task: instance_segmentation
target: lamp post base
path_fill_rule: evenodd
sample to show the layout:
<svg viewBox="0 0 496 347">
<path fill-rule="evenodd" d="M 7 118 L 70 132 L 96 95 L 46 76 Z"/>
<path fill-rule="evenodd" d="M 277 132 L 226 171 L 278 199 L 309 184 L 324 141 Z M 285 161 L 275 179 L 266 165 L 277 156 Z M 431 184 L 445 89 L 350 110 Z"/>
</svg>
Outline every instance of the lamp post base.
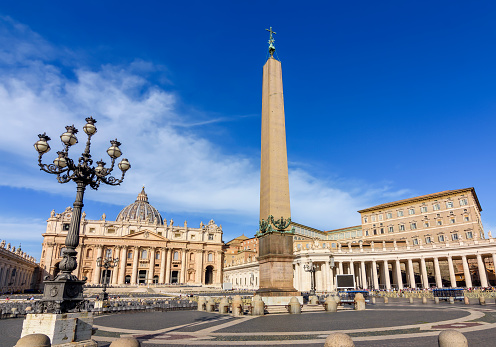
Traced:
<svg viewBox="0 0 496 347">
<path fill-rule="evenodd" d="M 77 280 L 64 278 L 62 279 L 48 280 L 44 282 L 44 292 L 43 297 L 36 305 L 36 311 L 39 313 L 56 313 L 56 314 L 81 311 L 86 310 L 87 302 L 83 297 L 83 286 L 86 281 L 84 280 Z"/>
</svg>

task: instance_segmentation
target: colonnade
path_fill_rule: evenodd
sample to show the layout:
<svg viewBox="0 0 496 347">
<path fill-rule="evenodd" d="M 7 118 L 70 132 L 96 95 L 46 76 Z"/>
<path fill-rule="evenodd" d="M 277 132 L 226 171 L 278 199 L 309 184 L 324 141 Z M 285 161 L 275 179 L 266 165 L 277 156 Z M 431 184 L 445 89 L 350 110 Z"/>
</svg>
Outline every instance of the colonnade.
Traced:
<svg viewBox="0 0 496 347">
<path fill-rule="evenodd" d="M 31 288 L 34 283 L 33 277 L 38 267 L 33 258 L 26 255 L 25 253 L 13 252 L 8 248 L 0 246 L 0 293 L 18 292 Z"/>
</svg>

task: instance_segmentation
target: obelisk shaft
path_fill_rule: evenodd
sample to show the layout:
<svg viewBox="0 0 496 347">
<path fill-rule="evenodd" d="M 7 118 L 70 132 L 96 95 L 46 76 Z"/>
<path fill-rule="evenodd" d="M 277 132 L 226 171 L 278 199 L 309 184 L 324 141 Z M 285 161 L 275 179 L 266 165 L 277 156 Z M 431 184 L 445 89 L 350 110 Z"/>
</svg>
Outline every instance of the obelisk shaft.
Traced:
<svg viewBox="0 0 496 347">
<path fill-rule="evenodd" d="M 261 160 L 260 210 L 260 220 L 267 220 L 270 215 L 277 219 L 282 218 L 287 219 L 291 217 L 290 206 L 289 186 L 287 156 L 283 91 L 281 62 L 271 57 L 267 61 L 263 69 L 262 114 Z"/>
</svg>

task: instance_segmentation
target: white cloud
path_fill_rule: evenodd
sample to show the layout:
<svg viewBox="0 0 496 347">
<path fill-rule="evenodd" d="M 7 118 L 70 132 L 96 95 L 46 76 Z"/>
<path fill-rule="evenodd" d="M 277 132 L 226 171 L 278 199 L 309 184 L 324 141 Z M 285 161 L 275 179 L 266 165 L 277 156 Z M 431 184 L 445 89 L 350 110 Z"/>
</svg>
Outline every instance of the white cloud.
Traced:
<svg viewBox="0 0 496 347">
<path fill-rule="evenodd" d="M 7 18 L 0 18 L 0 33 L 5 34 L 0 43 L 0 104 L 3 132 L 0 143 L 5 159 L 0 162 L 0 184 L 46 191 L 52 193 L 73 195 L 73 187 L 69 189 L 35 167 L 36 155 L 32 145 L 37 140 L 36 134 L 46 131 L 51 138 L 52 151 L 46 155 L 45 162 L 52 160 L 61 147 L 57 137 L 64 131 L 63 126 L 73 124 L 81 130 L 86 116 L 94 116 L 97 120 L 98 133 L 92 139 L 92 154 L 95 161 L 105 156 L 110 139 L 117 137 L 122 143 L 121 149 L 132 165 L 124 184 L 118 188 L 101 186 L 102 193 L 92 195 L 92 199 L 123 205 L 133 200 L 143 183 L 154 196 L 154 205 L 162 211 L 188 213 L 211 213 L 214 218 L 222 223 L 222 214 L 239 216 L 242 221 L 258 220 L 259 198 L 259 158 L 244 157 L 206 139 L 192 127 L 183 126 L 219 121 L 225 118 L 218 116 L 208 121 L 176 112 L 176 106 L 179 96 L 150 83 L 143 75 L 156 71 L 165 72 L 166 68 L 138 60 L 127 66 L 104 65 L 95 70 L 73 64 L 75 55 L 66 49 L 53 46 L 28 28 Z M 363 181 L 348 190 L 340 189 L 338 184 L 317 179 L 307 172 L 310 168 L 306 167 L 306 171 L 299 169 L 291 170 L 290 180 L 293 220 L 323 229 L 359 224 L 357 210 L 379 197 L 398 193 L 386 188 L 363 188 Z M 85 143 L 84 133 L 79 131 L 79 144 L 69 151 L 73 158 L 82 151 Z M 21 169 L 14 174 L 9 170 L 13 163 Z M 18 227 L 29 229 L 29 222 Z"/>
</svg>

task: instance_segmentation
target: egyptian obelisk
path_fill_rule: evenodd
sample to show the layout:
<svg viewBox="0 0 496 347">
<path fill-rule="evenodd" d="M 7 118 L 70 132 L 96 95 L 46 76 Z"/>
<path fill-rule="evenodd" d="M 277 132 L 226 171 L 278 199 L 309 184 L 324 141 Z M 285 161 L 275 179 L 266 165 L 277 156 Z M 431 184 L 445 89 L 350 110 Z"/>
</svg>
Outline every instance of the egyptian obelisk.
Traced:
<svg viewBox="0 0 496 347">
<path fill-rule="evenodd" d="M 262 296 L 266 304 L 287 304 L 290 297 L 299 295 L 293 285 L 293 233 L 291 229 L 291 220 L 289 186 L 286 141 L 284 105 L 281 62 L 275 59 L 273 55 L 275 51 L 272 27 L 270 29 L 269 50 L 270 56 L 263 68 L 262 114 L 261 157 L 260 212 L 260 227 L 257 235 L 259 239 L 259 262 L 260 280 L 258 294 Z"/>
</svg>

